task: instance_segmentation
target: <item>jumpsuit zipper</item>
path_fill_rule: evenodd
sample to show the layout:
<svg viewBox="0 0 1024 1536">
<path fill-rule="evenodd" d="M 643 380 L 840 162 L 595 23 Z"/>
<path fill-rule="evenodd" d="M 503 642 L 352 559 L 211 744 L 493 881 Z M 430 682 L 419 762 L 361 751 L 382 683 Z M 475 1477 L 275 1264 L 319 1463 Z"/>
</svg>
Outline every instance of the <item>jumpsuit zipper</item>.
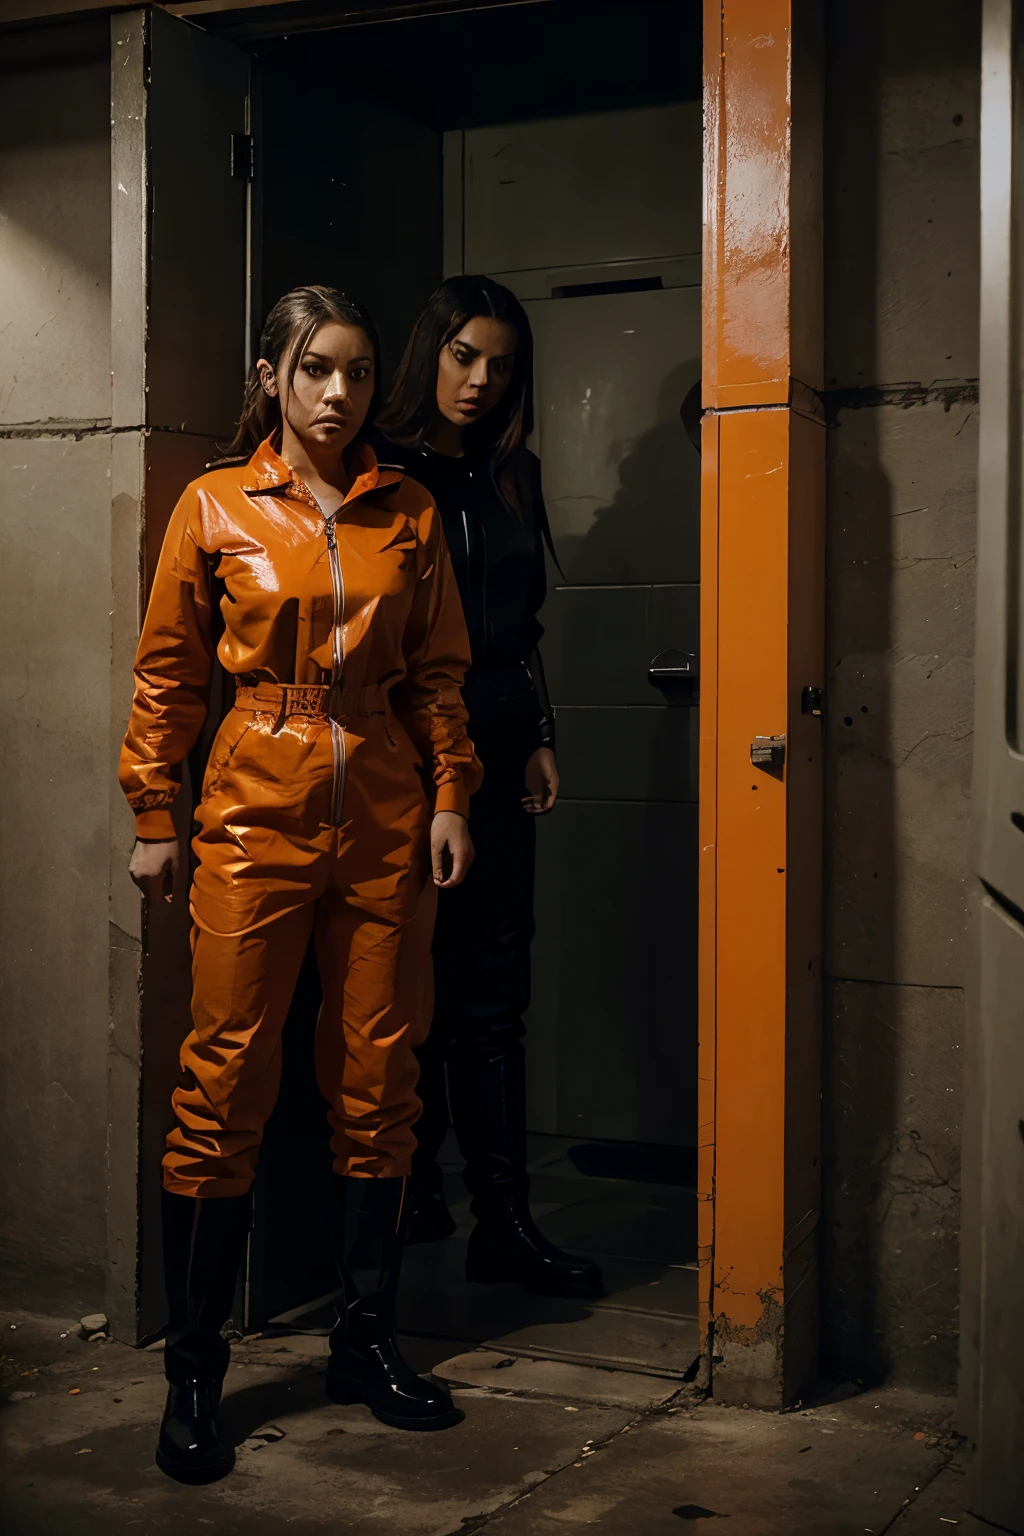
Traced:
<svg viewBox="0 0 1024 1536">
<path fill-rule="evenodd" d="M 344 655 L 343 627 L 345 592 L 344 581 L 336 536 L 336 513 L 324 519 L 334 600 L 333 645 L 330 701 L 332 709 L 340 695 Z M 343 727 L 330 715 L 329 719 L 333 756 L 332 825 L 341 826 L 347 757 Z"/>
</svg>

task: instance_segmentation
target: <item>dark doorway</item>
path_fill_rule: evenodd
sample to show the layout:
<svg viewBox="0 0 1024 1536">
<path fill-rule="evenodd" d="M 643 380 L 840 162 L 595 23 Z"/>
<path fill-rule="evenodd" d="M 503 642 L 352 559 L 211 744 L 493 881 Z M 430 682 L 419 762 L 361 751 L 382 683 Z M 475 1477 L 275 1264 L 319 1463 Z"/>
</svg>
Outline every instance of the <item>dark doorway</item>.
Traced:
<svg viewBox="0 0 1024 1536">
<path fill-rule="evenodd" d="M 469 1219 L 453 1140 L 444 1157 L 458 1237 L 409 1252 L 402 1315 L 406 1328 L 452 1343 L 500 1340 L 510 1351 L 622 1362 L 679 1374 L 696 1355 L 696 690 L 665 671 L 697 653 L 699 463 L 678 413 L 700 372 L 701 8 L 675 0 L 549 2 L 349 28 L 259 43 L 263 105 L 258 140 L 262 210 L 262 313 L 291 285 L 326 281 L 361 297 L 378 319 L 389 373 L 423 302 L 444 274 L 485 270 L 514 288 L 529 310 L 538 340 L 539 450 L 561 571 L 551 567 L 544 653 L 558 721 L 563 803 L 540 830 L 534 999 L 528 1024 L 534 1211 L 552 1239 L 601 1258 L 610 1295 L 596 1306 L 537 1300 L 512 1289 L 468 1287 L 460 1274 Z M 288 1023 L 283 1091 L 261 1157 L 248 1301 L 250 1325 L 327 1326 L 314 1303 L 331 1289 L 326 1119 L 312 1080 L 310 1041 L 317 1004 L 316 968 L 307 964 Z"/>
</svg>

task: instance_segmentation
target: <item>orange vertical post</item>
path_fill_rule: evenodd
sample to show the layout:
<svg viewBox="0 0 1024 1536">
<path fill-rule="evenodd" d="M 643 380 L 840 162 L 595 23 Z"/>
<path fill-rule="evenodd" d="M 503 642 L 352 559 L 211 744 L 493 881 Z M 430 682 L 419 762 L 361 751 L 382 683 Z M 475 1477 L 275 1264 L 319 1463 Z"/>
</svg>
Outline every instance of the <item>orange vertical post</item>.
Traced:
<svg viewBox="0 0 1024 1536">
<path fill-rule="evenodd" d="M 817 1237 L 820 1178 L 820 1076 L 822 725 L 815 693 L 824 683 L 824 450 L 822 320 L 820 0 L 705 0 L 705 171 L 702 513 L 702 676 L 700 786 L 700 1201 L 701 1307 L 710 1383 L 717 1400 L 776 1408 L 795 1401 L 815 1377 L 818 1327 Z"/>
</svg>

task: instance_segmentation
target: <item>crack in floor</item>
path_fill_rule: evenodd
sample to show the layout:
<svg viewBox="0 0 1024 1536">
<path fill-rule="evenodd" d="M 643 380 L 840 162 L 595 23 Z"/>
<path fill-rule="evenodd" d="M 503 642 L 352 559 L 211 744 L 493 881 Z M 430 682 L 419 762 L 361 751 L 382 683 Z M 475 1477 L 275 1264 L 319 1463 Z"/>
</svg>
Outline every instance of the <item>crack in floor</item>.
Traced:
<svg viewBox="0 0 1024 1536">
<path fill-rule="evenodd" d="M 473 1516 L 465 1517 L 456 1528 L 446 1533 L 445 1536 L 471 1536 L 487 1527 L 491 1522 L 523 1504 L 537 1491 L 548 1486 L 564 1473 L 582 1465 L 582 1460 L 575 1458 L 552 1470 L 530 1487 L 506 1500 L 492 1510 Z M 679 1399 L 693 1400 L 693 1394 L 684 1387 L 669 1400 L 638 1413 L 635 1417 L 598 1441 L 592 1442 L 592 1448 L 580 1454 L 588 1459 L 606 1450 L 623 1436 L 646 1422 L 669 1414 Z"/>
</svg>

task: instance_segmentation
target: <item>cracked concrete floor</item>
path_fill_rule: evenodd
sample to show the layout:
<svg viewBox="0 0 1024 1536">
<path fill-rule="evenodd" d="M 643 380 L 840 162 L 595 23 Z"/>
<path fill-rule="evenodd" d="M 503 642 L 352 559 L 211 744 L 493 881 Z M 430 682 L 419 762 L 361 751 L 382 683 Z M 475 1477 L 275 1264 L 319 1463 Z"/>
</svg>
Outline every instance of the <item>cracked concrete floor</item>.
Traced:
<svg viewBox="0 0 1024 1536">
<path fill-rule="evenodd" d="M 324 1340 L 302 1336 L 256 1338 L 236 1346 L 225 1397 L 225 1416 L 239 1449 L 235 1473 L 212 1488 L 186 1489 L 166 1479 L 152 1463 L 153 1440 L 164 1394 L 159 1347 L 140 1352 L 113 1341 L 84 1342 L 75 1322 L 11 1313 L 1 1321 L 5 1376 L 0 1423 L 4 1451 L 0 1511 L 5 1536 L 75 1536 L 94 1529 L 114 1533 L 210 1530 L 212 1536 L 311 1536 L 334 1530 L 357 1536 L 564 1536 L 583 1529 L 612 1536 L 680 1536 L 717 1529 L 714 1521 L 727 1518 L 729 1536 L 925 1536 L 963 1525 L 950 1403 L 887 1390 L 782 1416 L 702 1404 L 688 1389 L 646 1376 L 550 1361 L 506 1360 L 495 1352 L 409 1339 L 407 1351 L 419 1369 L 436 1368 L 451 1379 L 465 1422 L 444 1433 L 414 1435 L 381 1426 L 363 1408 L 329 1405 L 322 1393 Z M 284 1435 L 261 1437 L 272 1426 Z"/>
</svg>

